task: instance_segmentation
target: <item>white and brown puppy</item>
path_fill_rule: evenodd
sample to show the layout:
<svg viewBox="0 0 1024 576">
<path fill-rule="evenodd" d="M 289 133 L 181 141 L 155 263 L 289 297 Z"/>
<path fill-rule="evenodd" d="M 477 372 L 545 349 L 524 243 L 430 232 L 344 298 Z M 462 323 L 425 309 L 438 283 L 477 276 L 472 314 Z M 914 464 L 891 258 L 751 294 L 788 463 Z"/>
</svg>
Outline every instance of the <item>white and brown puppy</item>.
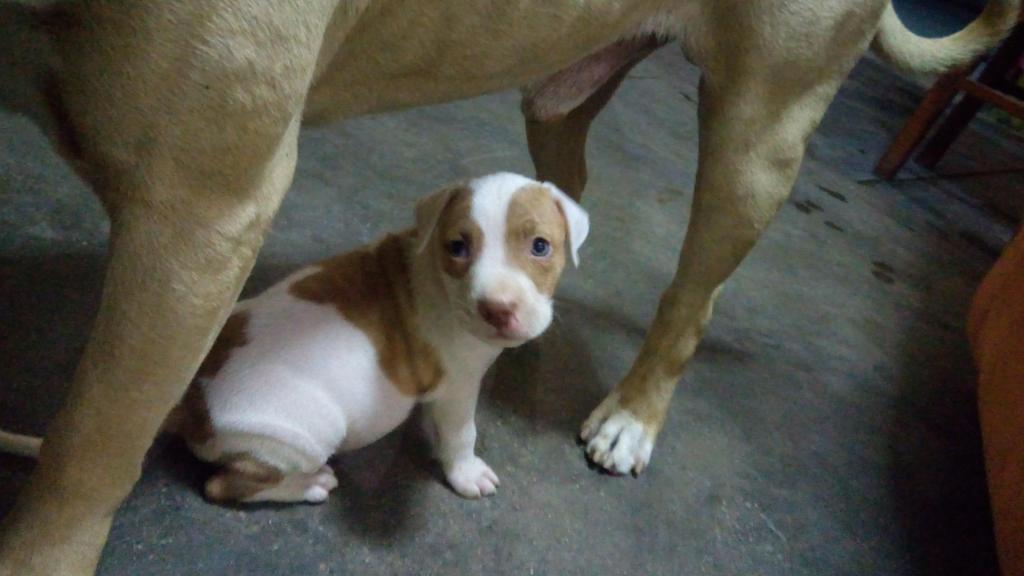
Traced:
<svg viewBox="0 0 1024 576">
<path fill-rule="evenodd" d="M 567 257 L 574 261 L 589 229 L 587 213 L 554 186 L 509 173 L 498 173 L 431 194 L 417 204 L 415 229 L 387 236 L 373 245 L 329 259 L 294 274 L 252 299 L 239 302 L 186 396 L 168 421 L 168 427 L 182 434 L 198 458 L 223 466 L 206 484 L 206 496 L 215 501 L 324 501 L 337 482 L 326 462 L 334 453 L 360 448 L 380 438 L 403 423 L 416 403 L 423 403 L 436 431 L 438 456 L 450 485 L 462 496 L 474 498 L 495 493 L 499 477 L 474 452 L 476 434 L 474 414 L 481 378 L 503 348 L 516 346 L 542 334 L 552 319 L 552 296 Z"/>
</svg>

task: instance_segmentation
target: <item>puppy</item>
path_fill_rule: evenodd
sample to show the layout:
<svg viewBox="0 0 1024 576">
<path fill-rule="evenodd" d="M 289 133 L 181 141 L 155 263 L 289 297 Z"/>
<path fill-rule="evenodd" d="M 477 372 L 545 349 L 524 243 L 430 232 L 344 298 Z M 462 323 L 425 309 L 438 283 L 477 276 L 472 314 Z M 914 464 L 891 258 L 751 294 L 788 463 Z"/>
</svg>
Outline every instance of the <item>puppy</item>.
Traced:
<svg viewBox="0 0 1024 576">
<path fill-rule="evenodd" d="M 206 496 L 214 501 L 249 502 L 323 502 L 337 482 L 326 462 L 331 455 L 368 445 L 399 426 L 419 402 L 436 433 L 437 456 L 453 489 L 467 499 L 494 494 L 499 483 L 496 473 L 474 453 L 476 433 L 474 415 L 481 378 L 503 348 L 515 347 L 542 334 L 552 320 L 552 296 L 567 258 L 577 264 L 579 248 L 589 233 L 589 218 L 583 209 L 554 186 L 509 173 L 498 173 L 436 192 L 417 203 L 415 228 L 299 271 L 258 296 L 238 303 L 182 401 L 164 428 L 181 434 L 198 458 L 221 466 L 205 485 Z"/>
</svg>

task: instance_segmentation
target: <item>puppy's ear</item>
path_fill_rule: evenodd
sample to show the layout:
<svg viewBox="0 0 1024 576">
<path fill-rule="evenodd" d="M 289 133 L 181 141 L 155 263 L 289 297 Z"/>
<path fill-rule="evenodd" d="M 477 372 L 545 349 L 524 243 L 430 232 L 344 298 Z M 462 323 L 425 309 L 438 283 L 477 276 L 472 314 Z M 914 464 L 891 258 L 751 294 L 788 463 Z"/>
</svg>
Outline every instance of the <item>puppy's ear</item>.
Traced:
<svg viewBox="0 0 1024 576">
<path fill-rule="evenodd" d="M 442 214 L 457 193 L 466 188 L 464 185 L 455 185 L 437 191 L 421 199 L 417 202 L 415 210 L 416 228 L 416 253 L 421 253 L 426 247 Z"/>
<path fill-rule="evenodd" d="M 589 233 L 589 217 L 586 211 L 574 200 L 552 183 L 544 182 L 543 186 L 549 190 L 563 214 L 566 222 L 571 256 L 574 266 L 578 266 L 579 262 L 578 252 Z"/>
</svg>

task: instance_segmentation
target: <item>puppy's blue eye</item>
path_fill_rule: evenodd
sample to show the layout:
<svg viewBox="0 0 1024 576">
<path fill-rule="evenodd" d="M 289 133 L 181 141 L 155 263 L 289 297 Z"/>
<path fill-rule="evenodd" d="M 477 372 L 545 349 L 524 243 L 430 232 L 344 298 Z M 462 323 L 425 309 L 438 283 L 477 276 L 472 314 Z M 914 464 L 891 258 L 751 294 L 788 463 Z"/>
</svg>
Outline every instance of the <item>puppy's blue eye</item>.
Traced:
<svg viewBox="0 0 1024 576">
<path fill-rule="evenodd" d="M 536 257 L 546 257 L 550 255 L 551 251 L 551 246 L 548 240 L 538 237 L 533 240 L 532 247 L 532 255 Z"/>
<path fill-rule="evenodd" d="M 467 242 L 463 239 L 457 239 L 448 242 L 447 246 L 448 254 L 454 258 L 461 259 L 469 257 L 469 247 Z"/>
</svg>

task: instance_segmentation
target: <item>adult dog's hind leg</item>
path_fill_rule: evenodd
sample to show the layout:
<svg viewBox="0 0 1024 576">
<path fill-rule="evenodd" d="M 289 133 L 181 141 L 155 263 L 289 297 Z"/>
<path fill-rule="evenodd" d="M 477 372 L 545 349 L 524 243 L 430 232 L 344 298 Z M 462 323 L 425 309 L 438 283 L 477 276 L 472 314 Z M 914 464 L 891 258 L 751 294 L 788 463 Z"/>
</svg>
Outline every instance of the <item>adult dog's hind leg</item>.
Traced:
<svg viewBox="0 0 1024 576">
<path fill-rule="evenodd" d="M 539 180 L 552 182 L 576 200 L 580 200 L 587 181 L 585 151 L 587 135 L 592 122 L 609 101 L 630 70 L 666 42 L 653 36 L 648 36 L 616 42 L 560 72 L 524 89 L 522 105 L 529 151 Z"/>
<path fill-rule="evenodd" d="M 705 71 L 700 90 L 700 159 L 689 227 L 675 277 L 663 296 L 639 356 L 625 378 L 585 421 L 581 433 L 589 457 L 604 468 L 617 473 L 640 472 L 646 467 L 675 387 L 711 315 L 714 299 L 722 284 L 752 248 L 792 188 L 809 137 L 835 93 L 843 74 L 804 85 L 774 81 L 770 69 L 751 79 L 732 69 L 718 76 Z"/>
<path fill-rule="evenodd" d="M 277 156 L 266 168 L 266 178 L 248 195 L 225 202 L 225 197 L 207 199 L 201 194 L 182 199 L 182 203 L 150 210 L 151 194 L 137 204 L 120 206 L 111 222 L 111 254 L 100 311 L 64 406 L 51 424 L 36 469 L 13 510 L 4 521 L 0 545 L 0 574 L 14 576 L 51 574 L 84 575 L 93 572 L 115 511 L 140 475 L 143 458 L 166 415 L 181 396 L 218 329 L 224 321 L 252 265 L 266 227 L 291 179 L 298 120 Z"/>
<path fill-rule="evenodd" d="M 76 165 L 100 196 L 111 217 L 110 255 L 99 312 L 63 408 L 51 424 L 35 471 L 0 529 L 0 576 L 82 575 L 94 572 L 115 511 L 140 475 L 143 459 L 160 425 L 185 390 L 239 292 L 294 171 L 301 110 L 332 3 L 310 1 L 291 8 L 253 3 L 128 3 L 113 10 L 103 2 L 68 5 L 75 25 L 61 30 L 60 102 L 74 131 Z"/>
</svg>

